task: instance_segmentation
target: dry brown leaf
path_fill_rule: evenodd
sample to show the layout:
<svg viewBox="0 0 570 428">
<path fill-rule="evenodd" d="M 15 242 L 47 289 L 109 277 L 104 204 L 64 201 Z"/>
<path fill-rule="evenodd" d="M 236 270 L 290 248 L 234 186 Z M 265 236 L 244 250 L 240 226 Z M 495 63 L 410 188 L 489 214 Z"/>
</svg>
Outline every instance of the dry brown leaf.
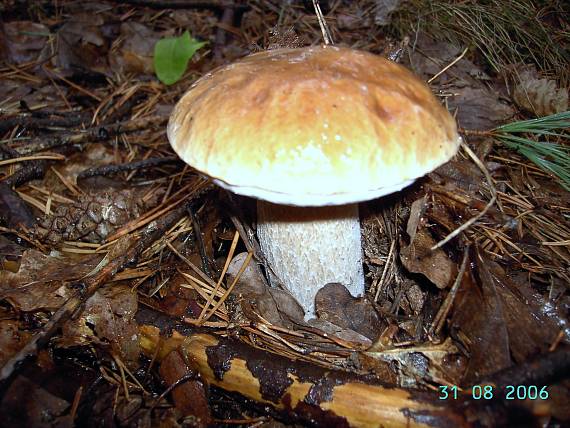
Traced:
<svg viewBox="0 0 570 428">
<path fill-rule="evenodd" d="M 112 70 L 117 73 L 124 74 L 129 73 L 154 75 L 153 56 L 155 43 L 160 39 L 159 35 L 143 24 L 135 22 L 125 22 L 121 24 L 120 33 L 122 42 L 118 48 L 110 51 L 108 57 Z"/>
<path fill-rule="evenodd" d="M 337 283 L 329 283 L 319 290 L 315 297 L 315 310 L 319 320 L 327 321 L 343 329 L 355 332 L 367 339 L 365 344 L 368 345 L 379 336 L 384 327 L 377 313 L 371 303 L 366 298 L 356 298 L 351 295 L 344 285 Z M 334 334 L 339 336 L 340 331 Z"/>
<path fill-rule="evenodd" d="M 275 325 L 287 327 L 291 326 L 290 320 L 294 320 L 301 323 L 304 318 L 304 312 L 302 308 L 292 295 L 286 291 L 274 288 L 270 288 L 266 285 L 261 272 L 255 262 L 251 262 L 245 269 L 235 287 L 232 294 L 237 297 L 243 314 L 250 320 L 255 320 L 258 318 L 256 314 L 260 315 L 266 320 Z M 228 282 L 233 281 L 244 262 L 248 253 L 240 253 L 233 258 L 228 268 L 227 272 Z"/>
<path fill-rule="evenodd" d="M 87 70 L 91 72 L 97 72 L 105 74 L 110 74 L 107 62 L 107 53 L 109 49 L 109 43 L 103 35 L 102 27 L 104 23 L 104 19 L 102 14 L 90 13 L 78 13 L 73 16 L 60 27 L 57 32 L 57 54 L 56 61 L 59 72 L 64 75 L 72 75 L 80 70 Z"/>
<path fill-rule="evenodd" d="M 438 89 L 449 95 L 445 99 L 449 111 L 457 111 L 456 117 L 459 125 L 467 129 L 490 129 L 506 121 L 514 116 L 514 109 L 504 101 L 499 91 L 500 87 L 492 88 L 484 72 L 474 63 L 463 57 L 450 68 L 431 83 L 434 91 Z M 462 49 L 443 41 L 436 41 L 421 31 L 417 36 L 416 50 L 411 52 L 411 67 L 415 73 L 427 81 L 437 74 L 460 55 Z"/>
<path fill-rule="evenodd" d="M 474 268 L 473 275 L 465 275 L 455 301 L 451 322 L 453 331 L 461 331 L 461 335 L 466 338 L 471 357 L 466 375 L 465 382 L 470 383 L 480 378 L 510 366 L 513 358 L 518 364 L 524 362 L 528 357 L 546 351 L 557 336 L 559 329 L 554 321 L 546 317 L 536 305 L 530 304 L 535 299 L 526 299 L 519 291 L 525 285 L 512 283 L 505 275 L 499 265 L 486 257 L 483 253 L 476 251 L 472 258 Z"/>
<path fill-rule="evenodd" d="M 369 347 L 372 343 L 370 339 L 363 335 L 351 329 L 341 327 L 325 319 L 316 318 L 318 319 L 310 319 L 307 324 L 325 333 L 330 337 L 335 337 L 340 339 L 353 348 L 360 349 Z"/>
<path fill-rule="evenodd" d="M 568 88 L 559 88 L 555 80 L 541 78 L 535 68 L 531 68 L 527 68 L 521 72 L 517 73 L 518 80 L 513 89 L 513 99 L 518 106 L 523 109 L 536 114 L 539 117 L 562 112 L 568 110 Z"/>
<path fill-rule="evenodd" d="M 430 250 L 437 243 L 425 228 L 420 228 L 416 233 L 413 241 L 406 247 L 401 250 L 400 255 L 400 259 L 405 267 L 411 272 L 416 273 L 421 273 L 440 289 L 450 286 L 457 274 L 457 267 L 455 263 L 450 260 L 442 249 Z"/>
<path fill-rule="evenodd" d="M 0 50 L 7 53 L 7 60 L 12 63 L 18 64 L 37 60 L 42 50 L 48 41 L 50 34 L 48 27 L 42 24 L 29 21 L 14 21 L 3 24 L 3 29 L 4 37 L 0 39 L 0 43 L 5 43 L 5 46 L 1 46 Z"/>
</svg>

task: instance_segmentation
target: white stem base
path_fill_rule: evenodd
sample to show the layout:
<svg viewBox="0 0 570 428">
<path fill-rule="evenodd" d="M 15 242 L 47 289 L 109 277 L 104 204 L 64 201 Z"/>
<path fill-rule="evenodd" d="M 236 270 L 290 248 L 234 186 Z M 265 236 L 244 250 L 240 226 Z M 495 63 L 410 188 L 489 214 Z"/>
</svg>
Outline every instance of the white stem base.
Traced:
<svg viewBox="0 0 570 428">
<path fill-rule="evenodd" d="M 285 286 L 298 301 L 305 310 L 305 320 L 315 316 L 314 298 L 318 290 L 328 283 L 333 282 L 343 283 L 355 298 L 364 294 L 364 281 L 358 204 L 320 207 L 300 207 L 280 205 L 258 200 L 257 207 L 257 233 L 261 247 L 272 269 Z"/>
</svg>

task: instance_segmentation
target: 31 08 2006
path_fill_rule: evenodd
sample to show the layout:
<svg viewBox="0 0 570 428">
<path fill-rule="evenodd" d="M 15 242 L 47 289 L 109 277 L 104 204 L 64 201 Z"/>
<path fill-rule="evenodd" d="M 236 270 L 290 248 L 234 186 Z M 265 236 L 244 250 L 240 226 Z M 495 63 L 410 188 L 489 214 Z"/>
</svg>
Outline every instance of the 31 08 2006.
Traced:
<svg viewBox="0 0 570 428">
<path fill-rule="evenodd" d="M 458 387 L 454 385 L 448 386 L 439 386 L 439 400 L 455 400 L 459 398 L 471 398 L 475 400 L 489 400 L 494 398 L 501 394 L 503 399 L 510 400 L 545 400 L 549 398 L 548 386 L 526 385 L 507 385 L 500 388 L 494 385 L 486 384 L 476 385 L 467 390 L 462 390 Z"/>
</svg>

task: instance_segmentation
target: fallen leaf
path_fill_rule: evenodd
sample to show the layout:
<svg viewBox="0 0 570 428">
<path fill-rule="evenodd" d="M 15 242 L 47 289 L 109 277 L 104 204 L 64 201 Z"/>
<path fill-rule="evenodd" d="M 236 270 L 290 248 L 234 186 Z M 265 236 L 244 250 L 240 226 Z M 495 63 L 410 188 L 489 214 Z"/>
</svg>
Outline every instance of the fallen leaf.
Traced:
<svg viewBox="0 0 570 428">
<path fill-rule="evenodd" d="M 23 376 L 18 376 L 9 386 L 6 392 L 3 393 L 3 399 L 0 406 L 0 412 L 3 426 L 22 426 L 42 428 L 47 428 L 69 426 L 73 423 L 69 415 L 65 413 L 69 409 L 70 403 L 58 397 L 48 390 L 36 384 L 31 380 Z"/>
<path fill-rule="evenodd" d="M 344 285 L 337 283 L 329 283 L 319 290 L 315 297 L 315 311 L 319 320 L 327 321 L 341 328 L 355 332 L 371 340 L 376 339 L 383 329 L 384 325 L 381 321 L 376 311 L 370 302 L 364 298 L 356 298 L 351 295 Z"/>
<path fill-rule="evenodd" d="M 459 287 L 453 308 L 453 313 L 451 319 L 451 331 L 456 337 L 459 330 L 468 342 L 463 344 L 468 348 L 470 356 L 463 383 L 471 384 L 481 377 L 511 366 L 508 331 L 504 319 L 504 308 L 496 288 L 496 284 L 488 271 L 484 267 L 484 263 L 477 253 L 471 257 L 474 268 L 473 276 L 468 274 L 463 276 L 463 280 Z"/>
<path fill-rule="evenodd" d="M 416 273 L 421 273 L 440 289 L 446 288 L 452 284 L 457 274 L 457 267 L 455 263 L 451 261 L 441 248 L 432 251 L 431 248 L 437 243 L 425 228 L 421 228 L 415 232 L 414 240 L 409 245 L 400 251 L 400 259 L 405 267 L 411 272 Z"/>
<path fill-rule="evenodd" d="M 198 50 L 204 46 L 207 42 L 200 42 L 190 36 L 189 32 L 185 31 L 180 37 L 171 37 L 162 39 L 157 42 L 154 49 L 154 69 L 160 81 L 168 85 L 175 83 L 182 77 L 187 67 L 188 62 Z"/>
<path fill-rule="evenodd" d="M 48 41 L 50 36 L 50 30 L 44 25 L 39 23 L 28 21 L 13 21 L 2 24 L 5 37 L 3 40 L 6 45 L 2 48 L 7 54 L 7 60 L 12 63 L 19 64 L 34 61 L 38 59 L 42 50 Z"/>
<path fill-rule="evenodd" d="M 427 379 L 434 383 L 456 384 L 465 370 L 465 359 L 460 357 L 460 352 L 451 339 L 447 338 L 443 343 L 434 345 L 430 344 L 404 347 L 395 347 L 386 350 L 383 345 L 376 343 L 363 353 L 368 357 L 389 363 L 393 367 L 398 367 L 398 385 L 405 387 L 417 387 L 417 379 Z"/>
<path fill-rule="evenodd" d="M 56 341 L 58 347 L 66 347 L 86 345 L 91 343 L 106 344 L 110 346 L 114 355 L 119 355 L 124 362 L 136 362 L 139 356 L 138 327 L 134 318 L 137 307 L 137 295 L 126 285 L 112 283 L 96 291 L 87 301 L 80 317 L 67 322 L 63 327 L 63 334 Z"/>
<path fill-rule="evenodd" d="M 252 260 L 245 269 L 235 287 L 232 295 L 237 297 L 242 312 L 249 320 L 257 320 L 259 315 L 269 322 L 274 325 L 286 327 L 291 327 L 291 320 L 298 322 L 302 322 L 304 315 L 303 309 L 290 293 L 284 290 L 275 289 L 271 288 L 266 285 L 261 272 L 255 262 Z M 240 253 L 233 258 L 229 265 L 227 272 L 228 281 L 233 281 L 245 260 L 247 253 Z"/>
<path fill-rule="evenodd" d="M 499 89 L 504 88 L 503 82 L 497 84 L 495 88 L 490 87 L 492 82 L 476 77 L 486 75 L 478 66 L 464 57 L 443 73 L 439 74 L 442 69 L 461 55 L 462 49 L 450 43 L 443 41 L 436 41 L 424 32 L 420 32 L 417 37 L 416 48 L 411 54 L 411 68 L 422 78 L 427 81 L 439 73 L 438 79 L 431 83 L 435 90 L 439 87 L 442 92 L 450 95 L 446 97 L 447 108 L 451 111 L 456 111 L 456 120 L 461 127 L 468 129 L 490 129 L 506 121 L 514 116 L 515 112 L 504 100 Z"/>
<path fill-rule="evenodd" d="M 555 80 L 540 77 L 535 67 L 526 67 L 521 70 L 517 71 L 515 76 L 513 76 L 516 82 L 513 89 L 513 99 L 520 108 L 535 114 L 540 117 L 563 112 L 568 110 L 568 88 L 559 88 Z"/>
<path fill-rule="evenodd" d="M 15 273 L 0 270 L 0 299 L 5 299 L 17 310 L 28 312 L 39 310 L 45 310 L 52 311 L 58 309 L 69 296 L 69 292 L 65 286 L 65 284 L 83 277 L 95 268 L 102 258 L 99 254 L 71 258 L 62 256 L 56 252 L 47 256 L 36 250 L 27 250 L 22 257 L 19 271 Z"/>
<path fill-rule="evenodd" d="M 57 54 L 56 63 L 59 72 L 65 76 L 72 75 L 79 71 L 84 72 L 109 74 L 109 67 L 107 61 L 107 54 L 109 47 L 109 43 L 103 35 L 101 27 L 104 23 L 103 15 L 97 14 L 78 13 L 74 15 L 60 27 L 57 33 Z"/>
<path fill-rule="evenodd" d="M 120 29 L 121 44 L 109 52 L 109 62 L 111 67 L 114 72 L 123 74 L 127 73 L 144 74 L 153 74 L 154 70 L 153 61 L 153 53 L 155 44 L 159 40 L 159 36 L 148 27 L 140 23 L 128 21 L 121 24 Z"/>
</svg>

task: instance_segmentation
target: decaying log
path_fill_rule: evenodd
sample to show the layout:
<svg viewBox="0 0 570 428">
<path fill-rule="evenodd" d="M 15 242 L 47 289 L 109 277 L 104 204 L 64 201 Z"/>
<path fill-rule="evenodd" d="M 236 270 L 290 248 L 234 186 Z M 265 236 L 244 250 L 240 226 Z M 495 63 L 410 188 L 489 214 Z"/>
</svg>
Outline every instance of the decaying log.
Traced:
<svg viewBox="0 0 570 428">
<path fill-rule="evenodd" d="M 152 326 L 141 326 L 141 344 L 145 352 L 161 361 L 172 351 L 180 353 L 199 371 L 203 381 L 228 391 L 238 393 L 263 405 L 269 405 L 289 418 L 309 423 L 317 426 L 342 427 L 467 427 L 475 423 L 487 425 L 481 416 L 482 409 L 475 409 L 475 403 L 466 400 L 448 401 L 439 400 L 436 393 L 414 391 L 383 385 L 373 376 L 363 376 L 338 370 L 330 370 L 300 361 L 294 361 L 247 345 L 237 340 L 200 333 L 185 337 L 175 331 L 170 339 L 160 341 L 160 330 Z"/>
</svg>

